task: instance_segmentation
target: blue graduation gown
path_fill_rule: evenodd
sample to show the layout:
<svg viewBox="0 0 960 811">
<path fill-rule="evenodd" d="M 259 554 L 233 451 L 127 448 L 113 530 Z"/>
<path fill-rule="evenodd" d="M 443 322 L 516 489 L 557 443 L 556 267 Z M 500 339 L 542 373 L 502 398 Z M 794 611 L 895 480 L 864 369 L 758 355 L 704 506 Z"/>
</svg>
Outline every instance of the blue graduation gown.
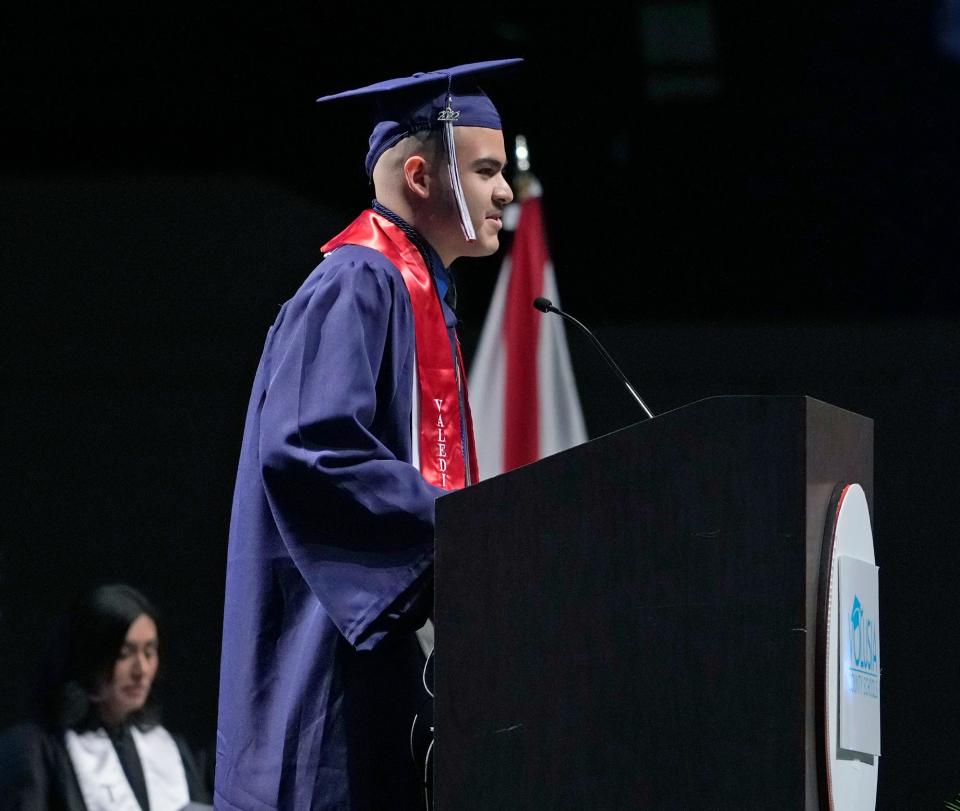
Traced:
<svg viewBox="0 0 960 811">
<path fill-rule="evenodd" d="M 232 809 L 401 809 L 422 807 L 422 793 L 409 755 L 408 732 L 421 697 L 422 656 L 414 632 L 426 620 L 432 601 L 434 499 L 444 491 L 427 484 L 411 463 L 411 401 L 415 364 L 411 302 L 399 271 L 374 249 L 347 245 L 329 255 L 281 310 L 267 337 L 248 409 L 234 500 L 228 554 L 217 746 L 215 807 Z M 452 336 L 456 315 L 443 303 L 448 332 Z"/>
</svg>

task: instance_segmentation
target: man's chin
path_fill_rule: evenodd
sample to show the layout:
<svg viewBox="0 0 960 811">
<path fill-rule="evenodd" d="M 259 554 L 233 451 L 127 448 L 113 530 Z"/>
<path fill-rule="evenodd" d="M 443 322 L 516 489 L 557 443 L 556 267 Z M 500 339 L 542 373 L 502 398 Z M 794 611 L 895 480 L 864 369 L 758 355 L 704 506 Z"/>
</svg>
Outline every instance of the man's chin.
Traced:
<svg viewBox="0 0 960 811">
<path fill-rule="evenodd" d="M 489 237 L 484 237 L 478 234 L 478 237 L 472 247 L 471 255 L 475 257 L 485 257 L 494 254 L 499 248 L 499 240 L 497 236 Z"/>
</svg>

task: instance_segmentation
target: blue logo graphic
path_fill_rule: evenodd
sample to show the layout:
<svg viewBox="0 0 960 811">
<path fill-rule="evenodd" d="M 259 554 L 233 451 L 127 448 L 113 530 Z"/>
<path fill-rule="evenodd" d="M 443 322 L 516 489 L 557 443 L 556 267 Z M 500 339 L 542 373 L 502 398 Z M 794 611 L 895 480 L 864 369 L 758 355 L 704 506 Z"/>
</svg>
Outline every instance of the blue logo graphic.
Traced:
<svg viewBox="0 0 960 811">
<path fill-rule="evenodd" d="M 849 655 L 851 664 L 848 676 L 848 689 L 853 692 L 872 697 L 879 698 L 878 684 L 879 672 L 878 622 L 866 613 L 859 599 L 858 595 L 854 595 L 851 611 L 849 617 Z"/>
</svg>

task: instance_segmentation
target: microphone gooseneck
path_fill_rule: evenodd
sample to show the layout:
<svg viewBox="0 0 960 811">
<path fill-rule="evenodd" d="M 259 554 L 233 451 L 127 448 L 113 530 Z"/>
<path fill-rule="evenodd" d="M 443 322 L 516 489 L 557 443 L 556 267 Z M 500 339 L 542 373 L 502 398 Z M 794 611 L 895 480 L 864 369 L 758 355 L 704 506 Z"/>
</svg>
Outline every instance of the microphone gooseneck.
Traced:
<svg viewBox="0 0 960 811">
<path fill-rule="evenodd" d="M 599 341 L 586 326 L 574 317 L 556 307 L 548 298 L 538 297 L 533 302 L 533 307 L 544 313 L 555 313 L 573 323 L 583 331 L 590 339 L 598 351 L 624 384 L 644 412 L 647 417 L 652 419 L 654 415 L 645 403 L 636 390 L 616 363 Z"/>
</svg>

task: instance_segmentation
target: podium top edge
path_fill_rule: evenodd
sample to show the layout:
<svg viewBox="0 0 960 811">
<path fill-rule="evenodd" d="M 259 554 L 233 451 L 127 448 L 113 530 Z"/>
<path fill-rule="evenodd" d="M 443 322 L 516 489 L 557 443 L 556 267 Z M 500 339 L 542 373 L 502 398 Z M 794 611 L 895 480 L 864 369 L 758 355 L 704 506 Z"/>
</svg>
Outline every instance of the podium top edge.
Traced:
<svg viewBox="0 0 960 811">
<path fill-rule="evenodd" d="M 733 395 L 725 394 L 705 397 L 663 412 L 650 419 L 645 419 L 625 425 L 603 434 L 589 438 L 586 444 L 606 440 L 627 431 L 644 430 L 645 426 L 672 419 L 679 415 L 721 404 L 729 404 L 736 400 L 757 405 L 764 403 L 785 408 L 793 408 L 797 416 L 804 415 L 808 418 L 813 411 L 815 421 L 830 413 L 844 416 L 844 420 L 852 419 L 863 424 L 866 429 L 873 432 L 873 420 L 857 412 L 837 406 L 807 395 Z M 482 488 L 489 482 L 513 476 L 525 468 L 551 458 L 559 458 L 567 454 L 577 452 L 577 448 L 583 446 L 574 446 L 513 470 L 495 475 L 484 479 L 475 485 Z M 452 491 L 439 497 L 440 501 L 455 496 L 465 491 Z M 473 486 L 465 490 L 474 490 Z"/>
<path fill-rule="evenodd" d="M 807 395 L 713 395 L 689 402 L 655 415 L 653 421 L 688 409 L 699 408 L 709 404 L 725 401 L 739 400 L 748 401 L 779 401 L 785 403 L 801 403 L 821 409 L 826 409 L 851 415 L 859 419 L 866 420 L 872 423 L 872 418 L 859 413 Z M 652 420 L 642 420 L 629 424 L 610 433 L 616 433 L 622 430 L 647 423 Z"/>
<path fill-rule="evenodd" d="M 675 411 L 684 408 L 696 406 L 700 404 L 720 400 L 743 399 L 741 400 L 775 400 L 804 402 L 818 406 L 848 413 L 866 419 L 871 419 L 864 415 L 851 410 L 808 395 L 714 395 L 689 402 L 671 411 Z M 663 413 L 672 413 L 668 411 Z"/>
</svg>

